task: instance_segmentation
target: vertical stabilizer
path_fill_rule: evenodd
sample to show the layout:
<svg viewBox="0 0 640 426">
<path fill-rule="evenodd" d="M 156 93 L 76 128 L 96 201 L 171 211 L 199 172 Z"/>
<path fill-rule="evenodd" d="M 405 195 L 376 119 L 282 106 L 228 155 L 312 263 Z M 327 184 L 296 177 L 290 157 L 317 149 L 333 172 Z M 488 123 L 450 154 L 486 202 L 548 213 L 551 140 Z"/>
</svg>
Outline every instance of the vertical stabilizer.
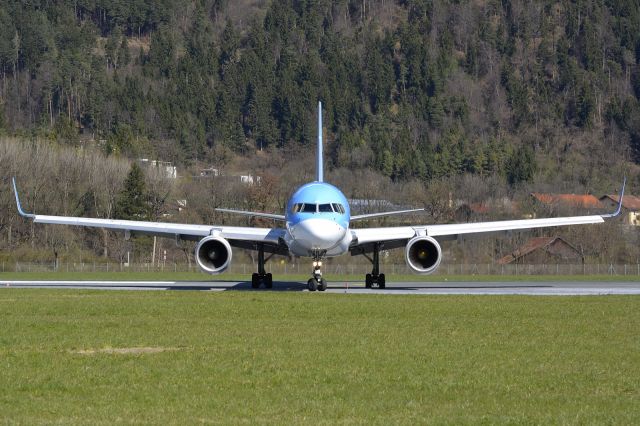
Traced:
<svg viewBox="0 0 640 426">
<path fill-rule="evenodd" d="M 322 123 L 322 104 L 320 100 L 318 103 L 318 132 L 317 153 L 317 157 L 316 182 L 323 182 L 323 146 Z"/>
</svg>

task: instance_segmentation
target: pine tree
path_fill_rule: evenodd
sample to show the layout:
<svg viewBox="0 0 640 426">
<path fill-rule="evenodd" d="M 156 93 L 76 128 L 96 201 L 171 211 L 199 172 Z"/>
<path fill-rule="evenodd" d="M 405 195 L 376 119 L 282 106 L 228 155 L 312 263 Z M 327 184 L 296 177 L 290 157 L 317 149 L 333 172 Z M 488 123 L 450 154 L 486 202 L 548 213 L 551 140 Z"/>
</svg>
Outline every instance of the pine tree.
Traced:
<svg viewBox="0 0 640 426">
<path fill-rule="evenodd" d="M 122 189 L 116 201 L 114 216 L 119 219 L 136 220 L 143 220 L 148 218 L 149 214 L 149 209 L 147 201 L 147 195 L 143 171 L 137 163 L 133 163 L 130 171 L 125 181 Z"/>
<path fill-rule="evenodd" d="M 510 185 L 516 185 L 523 182 L 531 181 L 536 170 L 537 166 L 534 153 L 532 149 L 526 146 L 522 146 L 513 152 L 511 157 L 508 160 L 505 166 L 507 179 Z"/>
</svg>

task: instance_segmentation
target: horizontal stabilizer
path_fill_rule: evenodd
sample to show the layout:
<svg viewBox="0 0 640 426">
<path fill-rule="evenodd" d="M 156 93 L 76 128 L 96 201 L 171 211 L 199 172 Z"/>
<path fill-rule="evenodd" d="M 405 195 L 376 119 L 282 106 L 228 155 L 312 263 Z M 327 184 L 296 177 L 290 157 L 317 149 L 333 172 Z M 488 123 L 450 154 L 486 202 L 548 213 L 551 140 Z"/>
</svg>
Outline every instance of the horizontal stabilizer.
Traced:
<svg viewBox="0 0 640 426">
<path fill-rule="evenodd" d="M 425 209 L 421 208 L 419 209 L 414 209 L 395 211 L 384 212 L 368 214 L 359 215 L 351 216 L 350 220 L 352 221 L 363 220 L 387 216 L 411 213 L 423 211 Z"/>
<path fill-rule="evenodd" d="M 229 213 L 257 217 L 281 221 L 285 221 L 285 215 L 272 214 L 259 212 L 254 212 L 237 210 L 220 208 L 214 209 L 219 212 Z"/>
</svg>

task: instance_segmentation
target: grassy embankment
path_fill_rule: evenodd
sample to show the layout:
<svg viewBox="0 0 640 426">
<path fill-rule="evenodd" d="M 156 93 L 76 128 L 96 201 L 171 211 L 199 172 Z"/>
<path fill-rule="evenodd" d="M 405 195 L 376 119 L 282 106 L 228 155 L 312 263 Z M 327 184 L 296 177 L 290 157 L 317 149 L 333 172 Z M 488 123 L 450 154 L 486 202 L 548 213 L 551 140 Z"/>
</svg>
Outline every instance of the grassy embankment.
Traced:
<svg viewBox="0 0 640 426">
<path fill-rule="evenodd" d="M 640 298 L 632 296 L 553 297 L 395 296 L 252 292 L 151 292 L 1 289 L 0 294 L 0 422 L 28 424 L 53 423 L 68 424 L 246 422 L 277 423 L 502 423 L 639 424 L 640 414 Z"/>
</svg>

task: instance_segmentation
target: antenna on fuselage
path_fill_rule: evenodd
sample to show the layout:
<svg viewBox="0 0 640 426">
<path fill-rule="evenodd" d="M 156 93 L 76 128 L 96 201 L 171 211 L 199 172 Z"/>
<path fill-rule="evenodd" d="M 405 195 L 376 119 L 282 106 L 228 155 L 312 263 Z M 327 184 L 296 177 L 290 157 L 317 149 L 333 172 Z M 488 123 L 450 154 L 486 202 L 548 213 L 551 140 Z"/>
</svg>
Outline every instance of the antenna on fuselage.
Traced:
<svg viewBox="0 0 640 426">
<path fill-rule="evenodd" d="M 322 104 L 320 100 L 318 103 L 318 130 L 317 153 L 317 159 L 316 182 L 323 182 L 323 151 L 322 120 Z"/>
</svg>

